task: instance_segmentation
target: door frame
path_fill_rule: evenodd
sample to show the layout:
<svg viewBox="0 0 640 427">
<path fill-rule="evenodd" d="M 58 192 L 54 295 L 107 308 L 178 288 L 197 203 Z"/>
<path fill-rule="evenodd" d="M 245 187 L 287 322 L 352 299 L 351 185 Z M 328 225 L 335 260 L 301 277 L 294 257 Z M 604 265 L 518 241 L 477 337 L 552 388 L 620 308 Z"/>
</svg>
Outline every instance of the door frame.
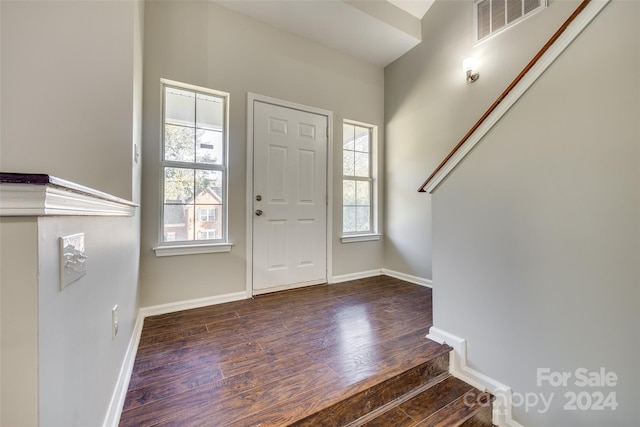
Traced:
<svg viewBox="0 0 640 427">
<path fill-rule="evenodd" d="M 326 235 L 326 279 L 329 284 L 332 277 L 332 264 L 333 206 L 333 112 L 296 103 L 248 92 L 247 97 L 247 147 L 246 170 L 246 291 L 248 297 L 254 296 L 253 283 L 253 197 L 254 193 L 253 184 L 254 172 L 253 168 L 254 160 L 254 105 L 256 101 L 274 105 L 274 106 L 294 109 L 327 117 L 328 134 L 326 156 L 327 174 Z"/>
</svg>

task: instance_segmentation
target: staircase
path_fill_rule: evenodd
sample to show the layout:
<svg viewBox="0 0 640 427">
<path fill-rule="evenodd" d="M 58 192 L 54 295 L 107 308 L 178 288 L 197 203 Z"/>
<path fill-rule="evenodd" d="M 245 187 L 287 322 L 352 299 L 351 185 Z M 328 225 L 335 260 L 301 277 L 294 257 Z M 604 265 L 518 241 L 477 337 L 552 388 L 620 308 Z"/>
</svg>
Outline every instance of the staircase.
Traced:
<svg viewBox="0 0 640 427">
<path fill-rule="evenodd" d="M 477 389 L 448 374 L 450 346 L 443 345 L 425 362 L 412 367 L 397 375 L 382 379 L 377 383 L 364 390 L 349 395 L 290 425 L 295 426 L 303 426 L 386 427 L 391 426 L 406 427 L 447 426 L 492 427 L 492 406 L 493 396 Z"/>
</svg>

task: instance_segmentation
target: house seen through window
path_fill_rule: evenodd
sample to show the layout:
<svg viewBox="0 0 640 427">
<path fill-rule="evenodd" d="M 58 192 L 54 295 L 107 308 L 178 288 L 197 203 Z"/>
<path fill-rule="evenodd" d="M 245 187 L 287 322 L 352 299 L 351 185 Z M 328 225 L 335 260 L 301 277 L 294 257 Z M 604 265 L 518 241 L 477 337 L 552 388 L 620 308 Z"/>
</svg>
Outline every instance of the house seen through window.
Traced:
<svg viewBox="0 0 640 427">
<path fill-rule="evenodd" d="M 163 198 L 161 227 L 162 243 L 188 243 L 198 241 L 222 242 L 226 240 L 226 183 L 227 175 L 226 152 L 226 136 L 227 94 L 207 89 L 177 84 L 163 84 L 163 131 L 162 148 Z"/>
</svg>

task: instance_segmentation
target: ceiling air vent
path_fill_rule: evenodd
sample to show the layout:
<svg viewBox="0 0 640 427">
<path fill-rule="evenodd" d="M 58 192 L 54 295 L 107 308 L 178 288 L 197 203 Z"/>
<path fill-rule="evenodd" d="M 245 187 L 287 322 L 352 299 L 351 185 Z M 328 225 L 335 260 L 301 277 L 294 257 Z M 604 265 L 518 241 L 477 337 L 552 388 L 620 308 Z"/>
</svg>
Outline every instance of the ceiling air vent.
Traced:
<svg viewBox="0 0 640 427">
<path fill-rule="evenodd" d="M 511 26 L 547 6 L 547 0 L 478 0 L 474 2 L 475 14 L 476 34 L 478 42 L 483 40 Z"/>
</svg>

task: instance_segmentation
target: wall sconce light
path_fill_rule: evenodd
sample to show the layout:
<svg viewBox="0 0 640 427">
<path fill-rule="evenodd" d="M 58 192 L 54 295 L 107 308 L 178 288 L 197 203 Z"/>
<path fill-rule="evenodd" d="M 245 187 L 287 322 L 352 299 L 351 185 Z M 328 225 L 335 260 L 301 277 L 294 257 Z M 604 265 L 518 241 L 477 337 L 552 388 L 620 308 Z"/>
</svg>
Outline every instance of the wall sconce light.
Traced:
<svg viewBox="0 0 640 427">
<path fill-rule="evenodd" d="M 466 74 L 467 82 L 470 83 L 475 82 L 479 77 L 479 73 L 477 69 L 477 61 L 475 57 L 469 57 L 463 60 L 463 70 Z"/>
</svg>

